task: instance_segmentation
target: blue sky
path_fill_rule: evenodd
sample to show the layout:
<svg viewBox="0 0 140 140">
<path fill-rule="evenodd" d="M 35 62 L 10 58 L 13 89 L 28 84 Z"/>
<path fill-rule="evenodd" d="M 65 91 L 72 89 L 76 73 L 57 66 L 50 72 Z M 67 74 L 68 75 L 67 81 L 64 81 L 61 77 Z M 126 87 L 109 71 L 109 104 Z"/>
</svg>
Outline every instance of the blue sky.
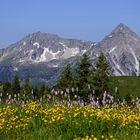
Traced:
<svg viewBox="0 0 140 140">
<path fill-rule="evenodd" d="M 30 33 L 39 31 L 53 33 L 57 34 L 62 37 L 73 38 L 77 38 L 86 40 L 99 41 L 107 34 L 111 32 L 113 28 L 114 28 L 120 23 L 125 23 L 139 35 L 140 35 L 140 0 L 0 0 L 0 48 L 6 47 L 10 44 L 15 42 L 19 40 L 26 35 Z"/>
</svg>

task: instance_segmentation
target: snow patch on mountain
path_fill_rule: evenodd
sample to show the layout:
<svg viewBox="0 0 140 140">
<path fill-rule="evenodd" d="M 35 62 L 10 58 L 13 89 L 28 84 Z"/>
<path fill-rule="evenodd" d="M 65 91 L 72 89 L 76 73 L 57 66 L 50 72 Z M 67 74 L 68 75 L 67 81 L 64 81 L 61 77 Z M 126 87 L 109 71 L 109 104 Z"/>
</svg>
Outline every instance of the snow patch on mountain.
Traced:
<svg viewBox="0 0 140 140">
<path fill-rule="evenodd" d="M 51 50 L 48 52 L 52 55 L 52 59 L 50 60 L 57 59 L 56 57 L 61 51 L 54 52 Z"/>
<path fill-rule="evenodd" d="M 110 35 L 107 37 L 111 38 L 114 36 L 112 35 Z"/>
<path fill-rule="evenodd" d="M 55 63 L 52 67 L 56 68 L 57 67 L 59 66 L 56 64 Z"/>
<path fill-rule="evenodd" d="M 88 47 L 91 48 L 97 44 L 98 43 L 93 43 Z"/>
<path fill-rule="evenodd" d="M 88 51 L 85 49 L 83 50 L 82 51 L 82 55 Z"/>
<path fill-rule="evenodd" d="M 25 40 L 23 43 L 24 47 L 26 44 Z"/>
<path fill-rule="evenodd" d="M 18 68 L 16 67 L 13 68 L 14 71 L 18 71 Z"/>
<path fill-rule="evenodd" d="M 60 42 L 58 43 L 64 47 L 67 47 L 67 45 L 62 42 Z"/>
<path fill-rule="evenodd" d="M 80 52 L 79 49 L 80 48 L 71 48 L 72 54 L 71 56 L 75 56 Z"/>
<path fill-rule="evenodd" d="M 44 50 L 40 57 L 40 62 L 42 62 L 46 61 L 46 53 L 50 51 L 49 50 L 48 48 L 44 48 Z"/>
<path fill-rule="evenodd" d="M 116 48 L 116 46 L 112 48 L 109 52 L 110 53 L 112 53 Z"/>
<path fill-rule="evenodd" d="M 32 48 L 30 51 L 30 54 L 34 52 L 34 50 Z"/>
<path fill-rule="evenodd" d="M 44 48 L 44 50 L 42 54 L 35 59 L 37 60 L 31 60 L 36 63 L 48 61 L 52 60 L 57 59 L 57 55 L 61 52 L 60 51 L 54 52 L 51 50 L 48 49 L 50 48 Z"/>
<path fill-rule="evenodd" d="M 34 42 L 36 43 L 32 44 L 38 48 L 40 47 L 40 46 L 38 42 Z"/>
<path fill-rule="evenodd" d="M 97 57 L 99 57 L 99 54 L 94 55 Z"/>
<path fill-rule="evenodd" d="M 112 60 L 115 66 L 116 66 L 115 71 L 116 75 L 120 76 L 121 75 L 126 75 L 120 67 L 118 63 L 117 65 L 117 63 L 112 57 Z M 121 74 L 117 71 L 119 70 L 121 73 Z M 117 69 L 116 70 L 116 68 L 117 68 Z"/>
<path fill-rule="evenodd" d="M 138 60 L 133 49 L 131 47 L 130 49 L 132 54 L 135 60 L 135 63 L 136 75 L 139 76 L 139 69 L 140 65 Z"/>
</svg>

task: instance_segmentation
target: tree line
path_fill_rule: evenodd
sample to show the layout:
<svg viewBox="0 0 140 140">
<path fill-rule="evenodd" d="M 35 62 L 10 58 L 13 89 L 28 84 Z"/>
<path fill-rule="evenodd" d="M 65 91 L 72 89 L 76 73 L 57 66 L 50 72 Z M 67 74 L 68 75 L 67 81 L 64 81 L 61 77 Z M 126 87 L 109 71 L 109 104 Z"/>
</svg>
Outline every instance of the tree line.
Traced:
<svg viewBox="0 0 140 140">
<path fill-rule="evenodd" d="M 70 64 L 67 65 L 65 69 L 60 76 L 55 87 L 58 90 L 64 91 L 67 89 L 71 89 L 69 92 L 71 92 L 70 94 L 70 98 L 73 98 L 75 95 L 80 96 L 81 99 L 85 101 L 83 102 L 88 102 L 89 96 L 89 95 L 94 94 L 95 100 L 98 98 L 100 103 L 101 103 L 102 98 L 105 91 L 108 91 L 109 87 L 109 66 L 107 62 L 106 57 L 101 53 L 96 64 L 94 66 L 91 64 L 89 55 L 85 53 L 82 57 L 80 61 L 80 62 L 77 63 L 77 67 L 73 70 Z M 72 92 L 70 91 L 75 88 L 75 92 Z"/>
<path fill-rule="evenodd" d="M 109 66 L 103 53 L 101 53 L 94 67 L 92 64 L 89 56 L 86 52 L 81 58 L 81 60 L 77 63 L 76 68 L 71 68 L 73 67 L 69 64 L 67 65 L 59 77 L 53 89 L 61 92 L 58 93 L 62 93 L 61 91 L 68 93 L 69 93 L 70 99 L 73 100 L 75 96 L 77 96 L 81 98 L 84 102 L 88 102 L 89 98 L 89 95 L 93 94 L 95 98 L 96 99 L 94 100 L 99 99 L 100 105 L 102 102 L 101 100 L 105 91 L 108 91 L 109 87 L 108 85 L 109 81 Z M 24 84 L 21 85 L 19 79 L 18 75 L 17 74 L 14 78 L 13 82 L 11 83 L 7 81 L 3 82 L 0 87 L 0 92 L 3 93 L 1 98 L 5 101 L 8 95 L 12 96 L 9 98 L 16 98 L 20 96 L 20 98 L 26 101 L 26 100 L 35 99 L 40 99 L 47 98 L 48 94 L 50 94 L 50 90 L 47 85 L 43 85 L 39 88 L 34 86 L 34 88 L 30 86 L 30 82 L 28 78 L 26 78 Z"/>
<path fill-rule="evenodd" d="M 21 86 L 20 81 L 18 75 L 16 74 L 13 80 L 14 81 L 10 83 L 9 81 L 4 81 L 6 82 L 1 83 L 0 88 L 0 97 L 2 101 L 2 102 L 6 102 L 6 100 L 13 100 L 14 98 L 14 101 L 19 100 L 26 101 L 24 102 L 31 100 L 40 100 L 47 97 L 44 95 L 48 95 L 50 92 L 49 88 L 47 87 L 49 86 L 43 85 L 39 88 L 40 87 L 32 87 L 30 84 L 29 78 L 26 78 L 23 84 Z"/>
</svg>

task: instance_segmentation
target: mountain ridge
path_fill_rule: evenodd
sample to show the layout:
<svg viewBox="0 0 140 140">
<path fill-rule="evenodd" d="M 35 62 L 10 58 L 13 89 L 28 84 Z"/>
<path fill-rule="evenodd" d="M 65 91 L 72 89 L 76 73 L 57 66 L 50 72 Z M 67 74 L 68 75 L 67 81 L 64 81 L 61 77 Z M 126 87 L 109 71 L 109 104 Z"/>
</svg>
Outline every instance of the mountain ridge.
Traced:
<svg viewBox="0 0 140 140">
<path fill-rule="evenodd" d="M 30 77 L 31 81 L 38 79 L 38 81 L 46 82 L 50 82 L 55 81 L 67 63 L 71 63 L 74 66 L 81 57 L 83 53 L 87 52 L 91 59 L 92 64 L 95 65 L 100 54 L 102 52 L 104 53 L 111 68 L 111 74 L 119 76 L 120 75 L 130 75 L 128 76 L 134 75 L 139 76 L 140 70 L 140 37 L 127 26 L 121 23 L 107 35 L 99 42 L 86 41 L 78 39 L 68 39 L 60 37 L 56 34 L 36 32 L 28 35 L 23 38 L 19 41 L 15 43 L 4 49 L 0 49 L 0 75 L 5 75 L 5 79 L 0 76 L 0 82 L 11 77 L 17 72 L 22 80 L 27 75 Z"/>
</svg>

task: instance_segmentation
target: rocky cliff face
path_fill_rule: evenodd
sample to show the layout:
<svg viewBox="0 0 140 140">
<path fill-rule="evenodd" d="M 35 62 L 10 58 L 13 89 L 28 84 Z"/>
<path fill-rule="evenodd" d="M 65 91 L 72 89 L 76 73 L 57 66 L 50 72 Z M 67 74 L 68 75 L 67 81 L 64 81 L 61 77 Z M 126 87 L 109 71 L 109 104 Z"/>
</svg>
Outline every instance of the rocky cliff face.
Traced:
<svg viewBox="0 0 140 140">
<path fill-rule="evenodd" d="M 98 58 L 98 57 L 102 51 L 104 53 L 110 65 L 113 75 L 139 75 L 140 71 L 140 37 L 136 34 L 124 24 L 119 24 L 111 33 L 104 38 L 101 42 L 97 43 L 89 41 L 85 41 L 76 39 L 65 39 L 53 34 L 43 33 L 39 32 L 31 34 L 27 36 L 18 42 L 9 46 L 8 48 L 0 50 L 0 81 L 7 80 L 5 79 L 12 80 L 13 74 L 18 73 L 22 81 L 26 77 L 24 76 L 29 76 L 31 81 L 36 82 L 51 82 L 55 80 L 58 76 L 64 67 L 67 63 L 71 63 L 74 66 L 83 53 L 87 52 L 90 56 L 93 64 L 94 65 Z"/>
<path fill-rule="evenodd" d="M 140 72 L 139 68 L 140 66 L 139 61 L 140 63 L 140 37 L 125 25 L 123 24 L 119 24 L 117 27 L 98 44 L 100 46 L 102 53 L 103 51 L 106 55 L 108 60 L 109 61 L 113 71 L 114 76 L 115 75 L 136 75 L 138 76 Z"/>
</svg>

